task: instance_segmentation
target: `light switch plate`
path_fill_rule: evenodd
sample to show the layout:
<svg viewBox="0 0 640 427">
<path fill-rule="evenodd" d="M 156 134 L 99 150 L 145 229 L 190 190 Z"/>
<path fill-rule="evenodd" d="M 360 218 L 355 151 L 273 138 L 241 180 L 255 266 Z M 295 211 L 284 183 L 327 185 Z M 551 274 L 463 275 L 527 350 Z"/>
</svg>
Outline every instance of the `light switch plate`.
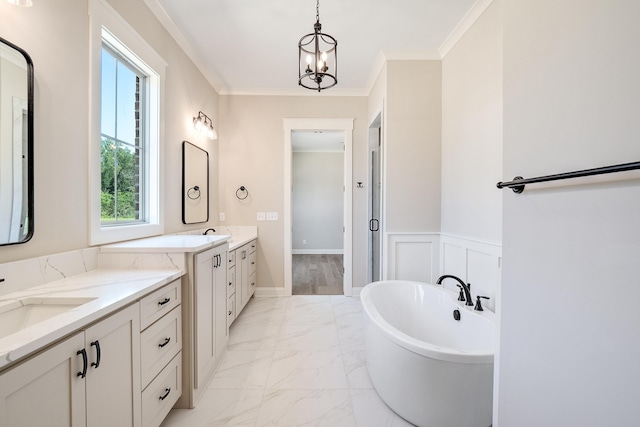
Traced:
<svg viewBox="0 0 640 427">
<path fill-rule="evenodd" d="M 260 221 L 265 221 L 266 217 L 265 216 L 265 212 L 257 212 L 257 220 Z"/>
<path fill-rule="evenodd" d="M 278 219 L 278 212 L 268 212 L 267 211 L 266 216 L 267 221 L 277 221 Z"/>
<path fill-rule="evenodd" d="M 225 221 L 226 217 L 225 212 L 219 212 L 219 221 Z"/>
</svg>

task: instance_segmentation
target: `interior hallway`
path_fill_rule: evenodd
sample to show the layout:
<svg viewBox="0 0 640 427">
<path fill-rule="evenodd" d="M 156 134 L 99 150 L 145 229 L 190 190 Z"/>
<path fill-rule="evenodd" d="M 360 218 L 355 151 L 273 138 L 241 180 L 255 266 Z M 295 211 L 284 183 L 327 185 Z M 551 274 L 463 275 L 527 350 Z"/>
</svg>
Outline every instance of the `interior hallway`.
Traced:
<svg viewBox="0 0 640 427">
<path fill-rule="evenodd" d="M 231 327 L 227 353 L 197 407 L 193 410 L 173 409 L 161 427 L 195 427 L 232 425 L 255 426 L 325 426 L 340 427 L 412 426 L 393 412 L 380 400 L 369 379 L 365 366 L 364 339 L 360 299 L 341 296 L 293 296 L 286 298 L 252 298 Z"/>
<path fill-rule="evenodd" d="M 343 254 L 294 254 L 292 257 L 292 266 L 293 270 L 292 279 L 292 295 L 344 295 L 343 284 Z"/>
</svg>

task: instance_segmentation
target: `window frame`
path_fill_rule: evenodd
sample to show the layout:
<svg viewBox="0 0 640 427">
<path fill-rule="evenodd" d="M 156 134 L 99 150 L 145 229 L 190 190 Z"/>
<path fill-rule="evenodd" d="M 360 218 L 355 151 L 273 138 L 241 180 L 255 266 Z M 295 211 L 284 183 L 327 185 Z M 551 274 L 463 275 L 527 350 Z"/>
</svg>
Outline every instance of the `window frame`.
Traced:
<svg viewBox="0 0 640 427">
<path fill-rule="evenodd" d="M 89 242 L 90 246 L 164 234 L 163 175 L 163 139 L 161 123 L 162 111 L 162 97 L 166 63 L 132 27 L 109 5 L 103 0 L 89 0 L 90 30 L 90 59 L 89 158 Z M 144 107 L 147 119 L 142 124 L 142 144 L 147 150 L 141 184 L 145 190 L 144 212 L 141 216 L 144 221 L 103 224 L 101 220 L 101 115 L 101 59 L 103 43 L 123 57 L 146 75 Z"/>
</svg>

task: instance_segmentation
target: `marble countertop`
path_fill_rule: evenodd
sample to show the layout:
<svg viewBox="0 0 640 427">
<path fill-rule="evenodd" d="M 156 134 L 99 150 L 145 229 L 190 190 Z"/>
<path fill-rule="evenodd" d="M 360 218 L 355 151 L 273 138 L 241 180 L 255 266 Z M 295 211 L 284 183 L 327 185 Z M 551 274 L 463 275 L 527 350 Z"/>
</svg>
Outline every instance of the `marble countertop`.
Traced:
<svg viewBox="0 0 640 427">
<path fill-rule="evenodd" d="M 28 298 L 75 298 L 91 299 L 91 301 L 43 321 L 24 328 L 18 332 L 0 338 L 0 369 L 1 369 L 30 354 L 37 351 L 107 315 L 134 302 L 185 274 L 183 270 L 94 270 L 89 272 L 66 278 L 0 297 L 0 312 L 2 307 L 11 304 L 16 304 L 17 300 Z"/>
<path fill-rule="evenodd" d="M 216 235 L 212 234 L 208 235 L 196 234 L 178 234 L 174 235 L 165 235 L 128 241 L 124 242 L 106 245 L 100 247 L 100 252 L 124 252 L 133 253 L 166 252 L 198 252 L 227 242 L 232 237 L 229 235 Z"/>
<path fill-rule="evenodd" d="M 188 234 L 188 233 L 158 236 L 105 245 L 100 247 L 100 252 L 111 253 L 144 253 L 167 252 L 183 252 L 192 253 L 199 252 L 217 246 L 226 242 L 229 244 L 229 250 L 232 251 L 245 244 L 253 240 L 257 239 L 257 227 L 247 226 L 216 227 L 217 232 L 214 234 L 203 235 L 199 230 L 194 234 Z"/>
</svg>

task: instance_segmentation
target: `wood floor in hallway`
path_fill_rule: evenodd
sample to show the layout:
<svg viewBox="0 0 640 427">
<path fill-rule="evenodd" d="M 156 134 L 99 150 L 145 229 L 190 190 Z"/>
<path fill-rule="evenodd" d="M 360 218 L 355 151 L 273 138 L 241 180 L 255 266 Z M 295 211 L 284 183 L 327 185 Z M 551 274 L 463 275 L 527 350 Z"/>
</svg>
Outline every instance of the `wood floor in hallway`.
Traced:
<svg viewBox="0 0 640 427">
<path fill-rule="evenodd" d="M 292 293 L 295 295 L 343 295 L 343 255 L 329 254 L 294 254 L 292 265 L 293 270 L 292 281 Z"/>
</svg>

